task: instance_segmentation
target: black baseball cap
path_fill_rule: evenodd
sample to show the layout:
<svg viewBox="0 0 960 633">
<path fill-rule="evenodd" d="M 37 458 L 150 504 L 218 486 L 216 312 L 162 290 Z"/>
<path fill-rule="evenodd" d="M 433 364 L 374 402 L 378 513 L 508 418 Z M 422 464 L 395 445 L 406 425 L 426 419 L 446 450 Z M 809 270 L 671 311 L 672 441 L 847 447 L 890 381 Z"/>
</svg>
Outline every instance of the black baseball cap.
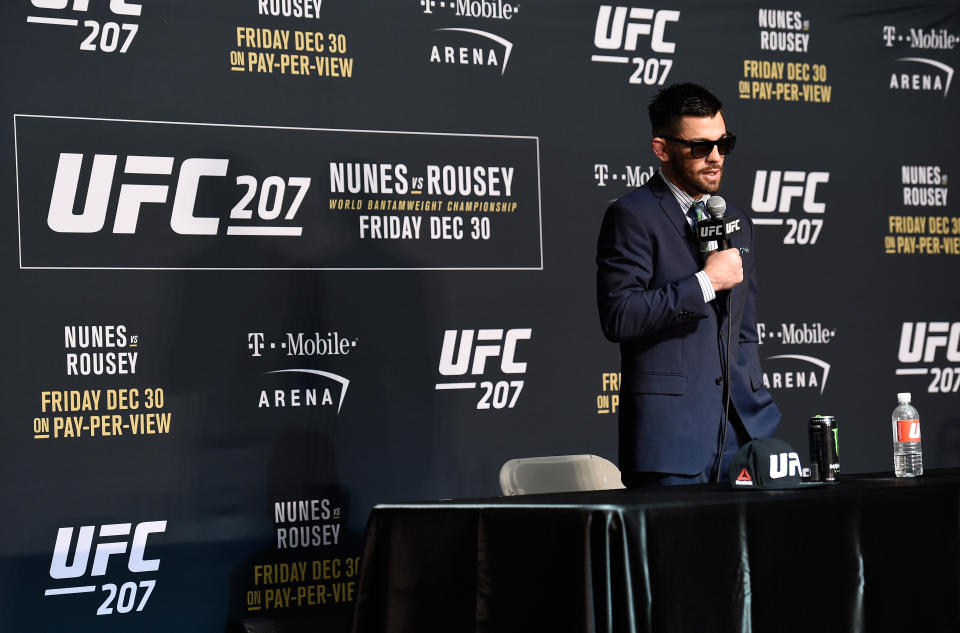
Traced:
<svg viewBox="0 0 960 633">
<path fill-rule="evenodd" d="M 728 473 L 731 487 L 735 489 L 787 489 L 826 485 L 828 482 L 806 481 L 802 480 L 802 466 L 799 456 L 789 444 L 781 440 L 771 439 L 754 439 L 744 444 L 730 462 Z"/>
</svg>

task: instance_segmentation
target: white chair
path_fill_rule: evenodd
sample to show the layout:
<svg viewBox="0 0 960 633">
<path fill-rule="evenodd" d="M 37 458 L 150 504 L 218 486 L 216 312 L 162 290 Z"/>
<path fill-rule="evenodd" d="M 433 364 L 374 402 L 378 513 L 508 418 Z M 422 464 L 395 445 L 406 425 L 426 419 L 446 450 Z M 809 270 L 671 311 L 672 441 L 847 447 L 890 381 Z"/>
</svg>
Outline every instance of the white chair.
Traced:
<svg viewBox="0 0 960 633">
<path fill-rule="evenodd" d="M 505 496 L 547 493 L 624 488 L 618 468 L 608 460 L 595 455 L 585 454 L 511 459 L 501 467 L 499 478 L 502 491 Z"/>
</svg>

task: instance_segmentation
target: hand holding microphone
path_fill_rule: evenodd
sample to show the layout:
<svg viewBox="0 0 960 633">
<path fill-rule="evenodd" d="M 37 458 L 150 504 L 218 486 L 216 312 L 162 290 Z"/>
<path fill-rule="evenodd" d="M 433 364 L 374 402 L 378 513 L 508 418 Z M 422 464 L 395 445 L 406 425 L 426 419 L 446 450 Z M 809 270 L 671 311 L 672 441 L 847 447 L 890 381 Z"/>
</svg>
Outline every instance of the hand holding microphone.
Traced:
<svg viewBox="0 0 960 633">
<path fill-rule="evenodd" d="M 711 283 L 715 292 L 732 288 L 743 281 L 743 269 L 742 260 L 738 249 L 714 250 L 708 255 L 703 269 Z"/>
<path fill-rule="evenodd" d="M 706 203 L 706 209 L 713 218 L 697 222 L 697 238 L 702 243 L 716 242 L 719 247 L 708 255 L 703 269 L 710 281 L 715 291 L 730 289 L 743 281 L 743 267 L 739 249 L 730 247 L 729 238 L 741 231 L 740 223 L 741 219 L 737 217 L 731 220 L 725 220 L 726 202 L 721 196 L 711 196 Z"/>
</svg>

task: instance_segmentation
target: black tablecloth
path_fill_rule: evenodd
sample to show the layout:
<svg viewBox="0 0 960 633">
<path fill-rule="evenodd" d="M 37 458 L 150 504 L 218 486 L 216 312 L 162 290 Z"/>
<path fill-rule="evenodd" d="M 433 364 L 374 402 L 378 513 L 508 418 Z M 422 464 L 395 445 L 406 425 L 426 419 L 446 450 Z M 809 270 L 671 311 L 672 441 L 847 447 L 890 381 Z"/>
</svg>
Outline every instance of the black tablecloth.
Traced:
<svg viewBox="0 0 960 633">
<path fill-rule="evenodd" d="M 376 506 L 369 519 L 355 621 L 355 632 L 580 631 L 616 632 L 801 631 L 884 631 L 919 632 L 960 630 L 960 555 L 960 470 L 940 470 L 915 479 L 897 479 L 890 475 L 847 477 L 833 486 L 785 491 L 735 490 L 716 484 L 644 490 L 619 490 Z"/>
</svg>

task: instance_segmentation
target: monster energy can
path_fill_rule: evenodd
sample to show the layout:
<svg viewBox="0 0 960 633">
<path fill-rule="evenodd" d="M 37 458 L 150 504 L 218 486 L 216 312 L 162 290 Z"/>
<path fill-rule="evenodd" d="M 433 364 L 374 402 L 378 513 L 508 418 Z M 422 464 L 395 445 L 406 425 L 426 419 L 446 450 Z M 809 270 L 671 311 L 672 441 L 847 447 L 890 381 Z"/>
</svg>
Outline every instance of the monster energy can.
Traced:
<svg viewBox="0 0 960 633">
<path fill-rule="evenodd" d="M 838 431 L 837 422 L 834 416 L 817 415 L 810 418 L 808 427 L 810 460 L 810 479 L 816 481 L 837 481 L 839 477 L 839 458 Z"/>
</svg>

